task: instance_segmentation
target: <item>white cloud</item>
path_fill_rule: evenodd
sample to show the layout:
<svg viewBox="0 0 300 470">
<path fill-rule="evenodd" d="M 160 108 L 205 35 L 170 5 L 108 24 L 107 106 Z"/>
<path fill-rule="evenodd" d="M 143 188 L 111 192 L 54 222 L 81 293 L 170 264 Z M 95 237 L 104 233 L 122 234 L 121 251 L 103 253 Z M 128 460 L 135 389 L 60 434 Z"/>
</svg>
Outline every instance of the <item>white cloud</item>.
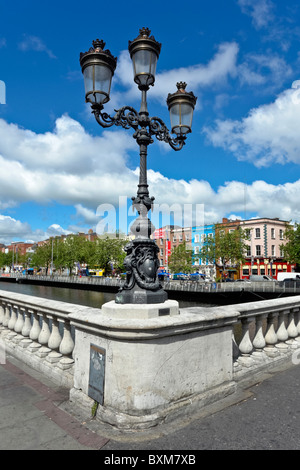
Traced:
<svg viewBox="0 0 300 470">
<path fill-rule="evenodd" d="M 198 64 L 187 67 L 181 67 L 159 73 L 159 68 L 158 66 L 155 85 L 150 91 L 152 98 L 165 101 L 169 93 L 174 93 L 176 90 L 176 83 L 184 80 L 187 84 L 187 91 L 191 91 L 196 92 L 200 88 L 222 83 L 226 82 L 228 78 L 236 75 L 237 71 L 236 62 L 239 49 L 237 42 L 223 43 L 219 45 L 217 51 L 212 59 L 206 65 Z M 122 85 L 127 88 L 127 92 L 122 94 L 122 100 L 132 99 L 136 99 L 141 95 L 136 85 L 133 81 L 132 63 L 128 51 L 122 51 L 119 58 L 116 73 L 116 77 L 117 83 Z M 119 101 L 120 95 L 113 96 L 115 92 L 111 94 L 115 102 Z"/>
<path fill-rule="evenodd" d="M 253 25 L 258 29 L 260 29 L 267 26 L 274 18 L 273 13 L 274 5 L 271 0 L 238 0 L 238 3 L 241 8 L 243 13 L 247 14 L 252 17 Z"/>
<path fill-rule="evenodd" d="M 102 137 L 94 137 L 88 134 L 79 123 L 67 116 L 57 119 L 56 125 L 52 133 L 38 134 L 0 120 L 0 210 L 29 201 L 39 203 L 53 202 L 75 206 L 76 213 L 73 219 L 77 227 L 94 227 L 98 220 L 96 212 L 97 206 L 104 203 L 118 205 L 120 196 L 133 196 L 136 191 L 139 170 L 128 169 L 126 160 L 128 152 L 136 146 L 134 139 L 128 139 L 123 131 L 103 132 Z M 215 191 L 207 181 L 194 179 L 187 181 L 183 179 L 172 179 L 150 168 L 148 174 L 150 194 L 155 196 L 155 204 L 162 204 L 204 204 L 205 223 L 213 223 L 222 219 L 229 212 L 244 215 L 246 194 L 246 211 L 260 216 L 279 217 L 288 220 L 300 220 L 300 212 L 298 202 L 300 198 L 300 181 L 278 185 L 271 185 L 261 181 L 256 181 L 246 187 L 243 183 L 237 181 L 227 182 Z M 217 127 L 210 135 L 215 145 L 224 145 L 242 158 L 246 155 L 241 149 L 248 148 L 247 158 L 252 157 L 255 161 L 262 157 L 261 153 L 268 144 L 268 155 L 278 159 L 279 149 L 285 148 L 284 159 L 294 159 L 299 163 L 299 157 L 296 151 L 299 141 L 296 116 L 293 112 L 295 106 L 299 112 L 298 94 L 300 90 L 295 83 L 293 88 L 279 96 L 275 103 L 255 110 L 241 123 L 228 121 L 220 122 Z M 46 230 L 32 230 L 28 222 L 1 215 L 0 220 L 0 241 L 8 244 L 12 239 L 29 240 L 40 240 L 54 235 L 72 231 L 72 227 L 61 227 L 54 223 Z M 289 140 L 280 128 L 289 125 Z M 280 114 L 281 122 L 276 125 L 276 119 Z M 252 141 L 257 142 L 254 149 Z"/>
<path fill-rule="evenodd" d="M 30 35 L 24 35 L 24 39 L 19 44 L 19 49 L 23 51 L 33 50 L 36 51 L 40 52 L 44 52 L 51 58 L 56 58 L 56 57 L 53 53 L 44 43 L 39 37 Z"/>
<path fill-rule="evenodd" d="M 268 166 L 273 163 L 284 163 L 289 162 L 300 163 L 300 135 L 299 131 L 300 107 L 300 89 L 295 81 L 292 88 L 284 91 L 278 96 L 274 102 L 259 107 L 251 110 L 248 115 L 240 121 L 236 120 L 217 120 L 214 128 L 204 128 L 204 132 L 213 145 L 221 147 L 235 154 L 239 160 L 247 160 L 252 162 L 259 167 Z"/>
<path fill-rule="evenodd" d="M 48 239 L 49 237 L 72 233 L 64 228 L 57 224 L 52 224 L 44 231 L 40 229 L 33 230 L 28 222 L 23 222 L 12 217 L 0 214 L 0 243 L 8 245 L 14 240 L 32 243 Z"/>
</svg>

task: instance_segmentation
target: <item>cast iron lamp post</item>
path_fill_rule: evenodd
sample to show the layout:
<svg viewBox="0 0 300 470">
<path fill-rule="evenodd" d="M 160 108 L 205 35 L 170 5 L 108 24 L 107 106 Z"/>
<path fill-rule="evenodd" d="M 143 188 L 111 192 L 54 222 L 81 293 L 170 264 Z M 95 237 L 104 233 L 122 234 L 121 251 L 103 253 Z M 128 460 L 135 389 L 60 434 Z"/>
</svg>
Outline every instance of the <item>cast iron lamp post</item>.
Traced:
<svg viewBox="0 0 300 470">
<path fill-rule="evenodd" d="M 167 300 L 167 295 L 160 285 L 157 272 L 159 265 L 157 254 L 159 250 L 154 240 L 150 238 L 155 229 L 147 215 L 152 206 L 154 197 L 149 197 L 147 178 L 147 149 L 149 144 L 153 143 L 152 136 L 156 136 L 157 140 L 166 142 L 176 151 L 181 150 L 185 142 L 187 134 L 191 132 L 191 127 L 193 112 L 197 99 L 192 92 L 185 91 L 186 83 L 182 82 L 177 83 L 177 91 L 167 96 L 167 105 L 170 113 L 172 137 L 163 121 L 157 117 L 149 117 L 147 106 L 147 92 L 155 80 L 156 63 L 162 46 L 151 36 L 149 28 L 142 28 L 138 37 L 129 43 L 128 49 L 133 63 L 134 80 L 141 92 L 141 105 L 139 113 L 132 106 L 125 106 L 115 111 L 115 115 L 111 116 L 103 112 L 104 104 L 108 102 L 110 98 L 111 81 L 118 61 L 109 50 L 104 50 L 105 44 L 102 40 L 93 40 L 93 47 L 87 52 L 80 54 L 80 63 L 84 77 L 86 103 L 91 103 L 92 112 L 98 124 L 105 128 L 115 125 L 134 130 L 133 136 L 139 145 L 140 151 L 140 172 L 137 196 L 132 198 L 132 204 L 139 214 L 131 228 L 134 239 L 127 244 L 125 248 L 126 255 L 125 264 L 127 275 L 125 283 L 116 296 L 116 303 L 125 304 L 129 303 L 142 304 L 161 303 Z"/>
</svg>

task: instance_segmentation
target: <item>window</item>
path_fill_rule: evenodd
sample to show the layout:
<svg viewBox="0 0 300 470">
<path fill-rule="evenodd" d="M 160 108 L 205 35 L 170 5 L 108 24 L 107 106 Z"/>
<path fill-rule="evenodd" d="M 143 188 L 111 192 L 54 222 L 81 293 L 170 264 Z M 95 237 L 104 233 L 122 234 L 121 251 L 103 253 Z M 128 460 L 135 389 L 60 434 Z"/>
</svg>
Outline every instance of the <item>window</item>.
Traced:
<svg viewBox="0 0 300 470">
<path fill-rule="evenodd" d="M 260 228 L 256 228 L 255 231 L 255 238 L 260 238 Z"/>
<path fill-rule="evenodd" d="M 246 256 L 249 257 L 251 256 L 251 246 L 247 246 L 247 249 Z"/>
<path fill-rule="evenodd" d="M 197 254 L 199 253 L 199 246 L 195 246 L 195 248 L 194 253 Z"/>
<path fill-rule="evenodd" d="M 260 245 L 256 245 L 256 256 L 261 256 L 261 246 Z"/>
<path fill-rule="evenodd" d="M 199 234 L 195 234 L 195 240 L 194 238 L 195 243 L 199 242 Z"/>
<path fill-rule="evenodd" d="M 279 236 L 282 241 L 283 238 L 283 231 L 281 228 L 279 231 Z"/>
<path fill-rule="evenodd" d="M 271 228 L 271 238 L 274 239 L 275 239 L 275 228 Z"/>
<path fill-rule="evenodd" d="M 271 248 L 271 252 L 272 256 L 275 256 L 275 245 L 272 245 Z"/>
<path fill-rule="evenodd" d="M 163 239 L 161 237 L 160 241 L 160 245 L 163 245 Z"/>
</svg>

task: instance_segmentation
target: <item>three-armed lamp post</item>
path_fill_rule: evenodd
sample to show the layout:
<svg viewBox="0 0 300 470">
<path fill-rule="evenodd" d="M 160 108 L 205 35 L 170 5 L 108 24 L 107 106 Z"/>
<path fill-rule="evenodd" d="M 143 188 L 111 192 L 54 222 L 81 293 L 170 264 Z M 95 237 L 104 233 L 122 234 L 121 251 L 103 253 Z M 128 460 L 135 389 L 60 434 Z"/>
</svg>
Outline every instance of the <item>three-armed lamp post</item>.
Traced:
<svg viewBox="0 0 300 470">
<path fill-rule="evenodd" d="M 84 77 L 86 103 L 91 103 L 92 112 L 98 124 L 105 128 L 115 125 L 128 129 L 133 128 L 134 132 L 133 136 L 139 145 L 140 151 L 140 172 L 137 196 L 132 198 L 132 203 L 139 215 L 130 229 L 135 238 L 127 244 L 125 248 L 126 253 L 125 264 L 127 275 L 125 283 L 116 296 L 116 303 L 123 304 L 133 303 L 140 304 L 162 303 L 167 300 L 167 295 L 160 285 L 157 272 L 159 265 L 157 254 L 159 250 L 155 242 L 150 237 L 155 229 L 147 215 L 152 206 L 154 198 L 149 196 L 147 180 L 147 149 L 149 144 L 153 143 L 152 135 L 160 141 L 165 141 L 175 150 L 181 150 L 185 142 L 187 134 L 191 132 L 191 128 L 193 112 L 197 99 L 192 92 L 185 91 L 186 83 L 182 82 L 177 83 L 177 91 L 167 96 L 167 103 L 170 114 L 171 124 L 171 131 L 176 137 L 171 137 L 167 128 L 163 121 L 157 117 L 150 117 L 147 108 L 147 95 L 150 85 L 154 86 L 156 65 L 162 45 L 151 36 L 149 28 L 142 28 L 138 37 L 129 43 L 129 51 L 133 64 L 134 80 L 141 92 L 141 105 L 139 113 L 133 107 L 125 106 L 116 111 L 115 116 L 110 116 L 102 110 L 110 98 L 111 81 L 118 61 L 109 50 L 104 50 L 105 44 L 102 40 L 93 40 L 93 47 L 87 52 L 80 54 L 80 63 Z"/>
</svg>

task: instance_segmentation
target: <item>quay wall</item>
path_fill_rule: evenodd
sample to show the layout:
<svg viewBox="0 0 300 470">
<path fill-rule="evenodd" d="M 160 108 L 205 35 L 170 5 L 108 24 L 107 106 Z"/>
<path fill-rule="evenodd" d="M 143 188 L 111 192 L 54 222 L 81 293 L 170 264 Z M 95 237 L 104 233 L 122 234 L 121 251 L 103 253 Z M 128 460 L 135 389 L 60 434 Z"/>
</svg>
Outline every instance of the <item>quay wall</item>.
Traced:
<svg viewBox="0 0 300 470">
<path fill-rule="evenodd" d="M 188 281 L 173 281 L 162 281 L 162 286 L 167 293 L 169 299 L 195 301 L 219 305 L 229 305 L 237 303 L 257 301 L 296 295 L 300 295 L 300 287 L 296 284 L 292 286 L 282 285 L 278 281 L 262 282 L 253 282 L 211 283 Z M 57 276 L 9 274 L 0 276 L 0 281 L 45 285 L 78 289 L 92 290 L 113 293 L 117 293 L 124 281 L 115 278 L 99 277 Z"/>
</svg>

